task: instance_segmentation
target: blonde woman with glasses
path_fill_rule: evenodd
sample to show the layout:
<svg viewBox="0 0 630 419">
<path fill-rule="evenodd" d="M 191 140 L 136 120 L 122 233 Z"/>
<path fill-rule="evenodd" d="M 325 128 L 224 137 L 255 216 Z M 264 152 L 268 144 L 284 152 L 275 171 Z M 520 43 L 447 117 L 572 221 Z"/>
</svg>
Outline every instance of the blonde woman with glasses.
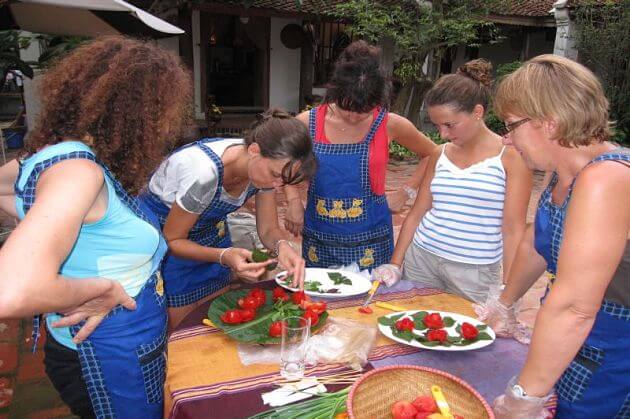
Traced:
<svg viewBox="0 0 630 419">
<path fill-rule="evenodd" d="M 630 150 L 610 142 L 608 102 L 596 77 L 585 67 L 568 59 L 552 55 L 542 55 L 529 61 L 499 84 L 494 107 L 509 129 L 503 142 L 514 146 L 521 154 L 530 168 L 552 172 L 552 177 L 540 200 L 534 225 L 529 227 L 520 245 L 504 291 L 500 297 L 490 299 L 477 311 L 501 336 L 515 336 L 516 325 L 513 305 L 547 269 L 553 276 L 537 317 L 527 359 L 520 374 L 512 379 L 503 395 L 496 400 L 494 408 L 498 418 L 535 418 L 544 414 L 543 406 L 554 389 L 558 397 L 557 418 L 626 418 L 630 416 L 630 230 Z"/>
</svg>

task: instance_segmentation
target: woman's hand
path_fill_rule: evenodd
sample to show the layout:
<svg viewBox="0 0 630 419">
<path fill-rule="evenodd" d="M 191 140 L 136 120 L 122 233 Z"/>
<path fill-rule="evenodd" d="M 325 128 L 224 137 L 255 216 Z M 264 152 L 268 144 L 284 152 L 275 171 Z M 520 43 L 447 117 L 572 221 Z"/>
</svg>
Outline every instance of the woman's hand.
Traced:
<svg viewBox="0 0 630 419">
<path fill-rule="evenodd" d="M 400 189 L 393 192 L 387 193 L 386 197 L 388 204 L 390 210 L 394 213 L 400 212 L 403 208 L 409 199 L 409 196 L 406 190 Z"/>
<path fill-rule="evenodd" d="M 499 297 L 500 291 L 498 287 L 495 289 L 491 289 L 485 303 L 481 304 L 472 304 L 478 319 L 489 325 L 499 337 L 512 338 L 524 344 L 529 344 L 531 340 L 531 332 L 527 326 L 519 323 L 516 317 L 516 309 L 514 304 L 507 306 L 501 302 Z"/>
<path fill-rule="evenodd" d="M 253 262 L 252 256 L 252 252 L 246 249 L 232 247 L 224 251 L 221 262 L 232 270 L 240 278 L 247 282 L 257 282 L 266 271 L 267 266 L 276 262 L 276 259 L 270 259 L 264 262 Z"/>
<path fill-rule="evenodd" d="M 296 237 L 299 237 L 301 234 L 304 222 L 304 207 L 300 198 L 292 198 L 287 204 L 287 208 L 285 216 L 285 229 L 290 232 Z"/>
<path fill-rule="evenodd" d="M 544 407 L 545 403 L 550 399 L 550 395 L 543 397 L 535 397 L 519 394 L 514 387 L 517 381 L 517 377 L 513 377 L 508 384 L 504 394 L 495 399 L 493 405 L 493 409 L 497 419 L 544 419 L 552 417 Z"/>
<path fill-rule="evenodd" d="M 293 288 L 297 287 L 301 290 L 303 290 L 305 277 L 305 261 L 298 253 L 295 246 L 290 242 L 282 239 L 278 245 L 278 260 L 280 265 L 287 270 L 287 275 L 293 275 L 293 281 L 291 285 Z"/>
<path fill-rule="evenodd" d="M 75 325 L 85 321 L 84 324 L 73 339 L 74 344 L 79 344 L 89 336 L 98 326 L 103 319 L 111 310 L 120 305 L 127 309 L 132 310 L 136 309 L 136 301 L 128 295 L 120 283 L 116 281 L 111 281 L 111 286 L 104 293 L 75 307 L 62 311 L 63 317 L 51 325 L 54 327 L 66 327 Z"/>
</svg>

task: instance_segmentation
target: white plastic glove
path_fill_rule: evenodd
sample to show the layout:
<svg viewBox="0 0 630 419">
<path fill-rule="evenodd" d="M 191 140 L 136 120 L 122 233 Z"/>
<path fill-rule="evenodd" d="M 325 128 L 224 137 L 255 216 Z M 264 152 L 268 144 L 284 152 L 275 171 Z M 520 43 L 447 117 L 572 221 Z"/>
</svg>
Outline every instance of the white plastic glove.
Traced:
<svg viewBox="0 0 630 419">
<path fill-rule="evenodd" d="M 523 344 L 529 344 L 531 340 L 531 330 L 526 326 L 520 323 L 516 317 L 516 310 L 515 305 L 506 306 L 499 301 L 500 292 L 500 288 L 491 288 L 485 303 L 481 304 L 473 304 L 473 307 L 478 317 L 478 319 L 488 324 L 495 332 L 499 337 L 511 337 Z"/>
<path fill-rule="evenodd" d="M 375 268 L 372 272 L 372 278 L 379 281 L 383 282 L 386 286 L 390 287 L 397 283 L 402 277 L 402 273 L 401 269 L 397 266 L 392 264 L 384 264 Z"/>
<path fill-rule="evenodd" d="M 504 394 L 495 399 L 493 405 L 493 409 L 497 419 L 545 419 L 553 417 L 544 407 L 545 403 L 551 398 L 551 394 L 544 397 L 521 396 L 513 390 L 513 385 L 518 381 L 515 375 L 509 382 Z"/>
</svg>

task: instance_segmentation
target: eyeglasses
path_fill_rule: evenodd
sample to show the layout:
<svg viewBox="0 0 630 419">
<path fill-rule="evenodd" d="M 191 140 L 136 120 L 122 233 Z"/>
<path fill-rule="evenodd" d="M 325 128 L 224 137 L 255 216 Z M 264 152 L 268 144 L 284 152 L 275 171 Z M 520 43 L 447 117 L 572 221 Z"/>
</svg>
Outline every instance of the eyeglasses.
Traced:
<svg viewBox="0 0 630 419">
<path fill-rule="evenodd" d="M 522 125 L 532 120 L 529 118 L 523 118 L 523 119 L 510 123 L 506 123 L 504 128 L 501 131 L 500 135 L 505 136 L 510 133 L 512 132 Z"/>
</svg>

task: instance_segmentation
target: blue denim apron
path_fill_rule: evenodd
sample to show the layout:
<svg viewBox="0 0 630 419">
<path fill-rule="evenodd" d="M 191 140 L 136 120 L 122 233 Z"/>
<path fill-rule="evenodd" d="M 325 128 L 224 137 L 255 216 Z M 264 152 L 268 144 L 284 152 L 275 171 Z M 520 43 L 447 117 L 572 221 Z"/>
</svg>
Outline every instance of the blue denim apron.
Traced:
<svg viewBox="0 0 630 419">
<path fill-rule="evenodd" d="M 82 371 L 96 418 L 161 418 L 163 414 L 163 389 L 166 371 L 166 331 L 167 321 L 163 285 L 158 268 L 135 297 L 137 308 L 132 311 L 118 306 L 111 311 L 89 337 L 76 347 Z M 27 212 L 34 205 L 37 181 L 41 173 L 58 162 L 70 159 L 86 159 L 98 162 L 114 186 L 117 195 L 137 216 L 150 223 L 159 231 L 157 220 L 147 217 L 105 166 L 97 160 L 92 153 L 85 151 L 76 151 L 54 157 L 36 164 L 23 189 L 19 189 L 16 181 L 15 192 L 23 201 L 23 212 Z M 33 329 L 34 346 L 39 334 L 39 317 L 37 317 Z M 73 338 L 84 323 L 69 328 Z M 167 249 L 161 235 L 162 248 Z M 19 180 L 22 174 L 20 166 Z"/>
<path fill-rule="evenodd" d="M 583 345 L 574 359 L 556 384 L 556 392 L 558 396 L 558 408 L 556 417 L 561 419 L 596 418 L 630 418 L 630 335 L 630 308 L 605 299 L 601 306 L 592 329 Z M 535 220 L 535 249 L 547 262 L 547 270 L 551 275 L 551 283 L 548 287 L 547 292 L 552 285 L 557 271 L 557 264 L 567 209 L 571 196 L 573 184 L 564 203 L 559 207 L 552 202 L 551 193 L 558 179 L 555 172 L 550 183 L 541 196 Z M 589 163 L 612 160 L 630 161 L 630 154 L 612 152 L 598 156 Z"/>
<path fill-rule="evenodd" d="M 198 301 L 228 285 L 230 278 L 230 270 L 220 264 L 187 259 L 168 254 L 162 265 L 162 274 L 164 278 L 167 303 L 167 307 L 179 307 L 191 304 Z M 200 215 L 196 223 L 189 232 L 188 239 L 200 245 L 215 248 L 229 248 L 232 244 L 227 223 L 227 214 L 234 212 L 241 207 L 221 200 L 221 192 L 223 185 L 223 164 L 220 157 L 207 146 L 208 143 L 224 140 L 220 138 L 203 139 L 180 148 L 176 152 L 188 147 L 197 146 L 214 162 L 218 170 L 217 192 L 208 206 Z M 148 192 L 141 195 L 139 199 L 141 206 L 158 217 L 161 226 L 163 227 L 170 210 L 155 194 Z M 247 190 L 246 201 L 259 190 L 250 185 Z"/>
<path fill-rule="evenodd" d="M 393 234 L 392 219 L 385 195 L 376 195 L 371 191 L 369 172 L 369 147 L 387 111 L 381 108 L 364 140 L 358 143 L 348 144 L 330 144 L 314 141 L 313 149 L 318 161 L 318 171 L 310 181 L 303 233 L 303 256 L 308 267 L 325 267 L 346 265 L 356 262 L 361 269 L 370 269 L 390 261 L 393 251 Z M 310 110 L 309 125 L 311 137 L 315 140 L 317 114 L 318 108 Z"/>
</svg>

